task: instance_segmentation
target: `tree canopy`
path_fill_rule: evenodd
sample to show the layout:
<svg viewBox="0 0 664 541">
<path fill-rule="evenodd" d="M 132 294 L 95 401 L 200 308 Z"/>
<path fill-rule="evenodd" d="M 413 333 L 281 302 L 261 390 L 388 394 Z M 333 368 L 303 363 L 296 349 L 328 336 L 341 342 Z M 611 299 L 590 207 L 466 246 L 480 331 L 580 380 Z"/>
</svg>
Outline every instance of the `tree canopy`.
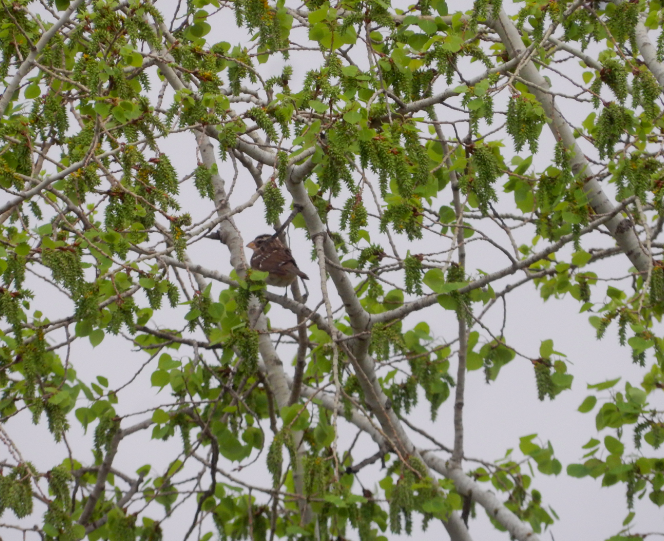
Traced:
<svg viewBox="0 0 664 541">
<path fill-rule="evenodd" d="M 639 512 L 652 517 L 664 506 L 664 358 L 663 163 L 664 8 L 659 0 L 616 1 L 548 0 L 460 2 L 429 0 L 391 5 L 389 0 L 234 0 L 190 0 L 165 3 L 146 0 L 2 0 L 0 15 L 2 97 L 0 103 L 0 526 L 12 535 L 52 540 L 269 539 L 384 541 L 441 523 L 452 541 L 472 541 L 474 522 L 487 515 L 493 528 L 521 541 L 541 539 L 560 518 L 536 484 L 541 477 L 587 478 L 625 494 L 624 516 L 610 540 L 629 541 L 664 533 L 639 530 Z M 537 329 L 538 351 L 525 346 L 509 314 L 543 313 L 556 301 L 573 305 L 589 322 L 574 331 L 583 337 L 615 336 L 622 347 L 612 352 L 637 379 L 599 372 L 571 419 L 596 417 L 575 463 L 558 459 L 552 441 L 518 432 L 519 419 L 505 419 L 519 434 L 504 457 L 468 458 L 464 445 L 464 407 L 483 398 L 467 392 L 466 378 L 479 378 L 488 386 L 500 385 L 511 362 L 528 368 L 530 380 L 517 382 L 534 401 L 551 401 L 582 386 L 574 351 L 558 351 L 549 328 Z M 310 278 L 287 291 L 266 285 L 268 273 L 252 269 L 245 247 L 257 234 L 275 232 Z M 511 299 L 528 288 L 543 302 L 526 304 Z"/>
</svg>

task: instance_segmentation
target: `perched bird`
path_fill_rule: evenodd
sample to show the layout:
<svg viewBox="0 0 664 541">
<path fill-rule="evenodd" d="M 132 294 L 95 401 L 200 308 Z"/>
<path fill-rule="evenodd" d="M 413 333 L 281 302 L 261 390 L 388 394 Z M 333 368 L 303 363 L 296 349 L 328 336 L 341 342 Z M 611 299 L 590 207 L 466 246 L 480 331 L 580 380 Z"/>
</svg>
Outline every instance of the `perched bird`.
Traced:
<svg viewBox="0 0 664 541">
<path fill-rule="evenodd" d="M 295 261 L 289 248 L 283 245 L 279 239 L 269 234 L 263 234 L 258 236 L 246 246 L 254 251 L 250 262 L 253 269 L 270 273 L 265 281 L 269 285 L 280 287 L 286 287 L 292 284 L 298 276 L 305 280 L 309 279 L 307 275 L 299 269 Z"/>
</svg>

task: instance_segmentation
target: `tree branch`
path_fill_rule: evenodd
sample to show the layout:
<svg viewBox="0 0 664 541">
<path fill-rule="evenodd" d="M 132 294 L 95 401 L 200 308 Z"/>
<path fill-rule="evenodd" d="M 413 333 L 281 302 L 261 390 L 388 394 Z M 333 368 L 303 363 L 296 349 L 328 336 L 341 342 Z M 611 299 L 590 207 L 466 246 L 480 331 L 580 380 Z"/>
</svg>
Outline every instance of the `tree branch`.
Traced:
<svg viewBox="0 0 664 541">
<path fill-rule="evenodd" d="M 4 114 L 6 109 L 19 87 L 22 80 L 30 71 L 34 67 L 34 62 L 49 42 L 60 30 L 62 26 L 68 22 L 72 14 L 83 4 L 85 0 L 74 0 L 64 12 L 58 21 L 57 21 L 45 32 L 32 49 L 28 56 L 23 62 L 6 88 L 0 99 L 0 119 Z"/>
<path fill-rule="evenodd" d="M 614 206 L 605 194 L 595 176 L 589 163 L 574 137 L 574 133 L 557 108 L 551 95 L 541 91 L 537 87 L 549 88 L 549 84 L 538 71 L 533 62 L 529 61 L 521 68 L 520 75 L 533 85 L 530 89 L 542 106 L 547 116 L 551 121 L 548 125 L 556 139 L 562 142 L 566 149 L 571 152 L 572 173 L 584 179 L 584 190 L 595 213 L 601 215 L 608 215 L 613 212 Z M 606 222 L 607 228 L 634 266 L 642 272 L 648 269 L 650 256 L 644 251 L 630 222 L 616 216 Z M 502 9 L 498 18 L 490 23 L 498 33 L 509 54 L 513 58 L 520 57 L 526 46 L 513 22 Z"/>
</svg>

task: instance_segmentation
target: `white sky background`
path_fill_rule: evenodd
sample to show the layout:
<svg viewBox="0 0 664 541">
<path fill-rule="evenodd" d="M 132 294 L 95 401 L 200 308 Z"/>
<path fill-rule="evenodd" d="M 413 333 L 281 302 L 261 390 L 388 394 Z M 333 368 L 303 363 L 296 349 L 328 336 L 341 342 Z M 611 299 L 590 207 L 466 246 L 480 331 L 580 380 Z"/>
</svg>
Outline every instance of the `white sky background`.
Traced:
<svg viewBox="0 0 664 541">
<path fill-rule="evenodd" d="M 623 390 L 625 380 L 639 385 L 645 371 L 632 365 L 629 348 L 620 348 L 613 326 L 602 342 L 595 341 L 595 331 L 587 322 L 589 314 L 578 314 L 580 304 L 570 298 L 543 303 L 531 283 L 508 295 L 506 341 L 528 357 L 537 358 L 541 340 L 554 339 L 554 349 L 566 354 L 575 378 L 572 390 L 563 392 L 553 401 L 538 401 L 532 364 L 519 357 L 503 368 L 498 380 L 487 386 L 482 370 L 467 374 L 464 416 L 466 456 L 492 461 L 501 458 L 509 448 L 515 449 L 514 457 L 520 459 L 519 437 L 537 432 L 541 444 L 551 441 L 564 472 L 555 478 L 537 473 L 533 484 L 561 518 L 540 539 L 601 541 L 618 532 L 626 513 L 624 484 L 600 489 L 601 480 L 569 478 L 564 471 L 568 463 L 582 462 L 583 446 L 592 436 L 601 440 L 613 431 L 595 432 L 595 417 L 602 400 L 589 415 L 576 410 L 588 392 L 585 385 L 621 376 L 617 390 Z M 108 378 L 112 390 L 127 382 L 147 359 L 146 353 L 131 353 L 124 338 L 109 336 L 94 350 L 85 339 L 73 343 L 69 359 L 83 381 L 92 382 L 98 374 Z M 153 478 L 164 471 L 180 449 L 179 434 L 167 442 L 151 441 L 151 430 L 141 432 L 122 442 L 114 466 L 130 474 L 146 463 L 153 464 Z M 5 427 L 25 457 L 39 468 L 49 468 L 68 454 L 64 445 L 55 445 L 43 425 L 33 426 L 25 413 L 10 420 Z M 119 393 L 118 413 L 138 412 L 173 402 L 166 391 L 159 393 L 150 386 L 150 375 L 156 368 L 156 358 L 128 388 Z M 424 398 L 410 418 L 418 420 L 437 440 L 453 445 L 453 394 L 440 409 L 436 423 L 428 423 L 430 409 Z M 196 165 L 196 150 L 191 135 L 176 134 L 159 143 L 161 150 L 170 156 L 181 177 L 191 172 Z M 300 266 L 310 277 L 308 306 L 314 307 L 320 298 L 317 264 L 310 260 L 310 247 L 302 231 L 291 228 L 291 247 Z M 28 286 L 37 294 L 32 307 L 44 311 L 52 320 L 71 313 L 69 301 L 43 282 L 29 277 Z M 193 246 L 188 253 L 194 262 L 229 275 L 231 269 L 226 247 L 206 239 Z M 441 343 L 456 336 L 456 323 L 452 313 L 434 307 L 408 318 L 409 325 L 425 319 L 431 327 L 431 335 Z M 495 271 L 509 263 L 503 254 L 486 243 L 468 243 L 467 268 Z M 207 36 L 208 44 L 226 40 L 232 45 L 248 42 L 227 9 L 209 21 L 214 30 Z M 636 503 L 635 533 L 662 531 L 664 512 L 646 499 Z M 271 231 L 264 221 L 264 208 L 261 202 L 235 218 L 246 244 L 258 234 Z M 181 201 L 196 223 L 213 211 L 213 203 L 200 200 L 190 180 L 183 186 Z M 67 438 L 78 460 L 92 462 L 91 447 L 93 425 L 85 437 L 75 419 Z M 193 516 L 194 503 L 190 500 L 166 525 L 165 540 L 182 539 Z M 297 52 L 289 60 L 294 69 L 292 89 L 297 89 L 306 71 L 321 66 L 321 54 Z M 508 534 L 495 531 L 481 507 L 476 506 L 478 519 L 471 522 L 470 532 L 475 540 L 510 539 Z M 242 169 L 231 202 L 233 207 L 247 200 L 255 191 L 254 181 Z M 265 452 L 257 463 L 236 475 L 253 485 L 266 486 Z M 590 104 L 556 100 L 567 119 L 580 124 L 590 111 Z M 590 269 L 601 275 L 624 276 L 629 266 L 627 258 L 619 256 Z M 170 327 L 180 326 L 186 307 L 164 310 L 150 323 Z M 395 235 L 401 255 L 435 251 L 426 241 L 413 243 Z M 535 163 L 549 164 L 554 141 L 545 126 Z M 294 326 L 296 317 L 274 306 L 269 314 L 275 327 Z M 502 322 L 502 303 L 496 303 L 483 322 L 497 335 Z M 376 464 L 361 471 L 361 483 L 371 489 L 384 474 Z M 366 436 L 354 449 L 355 462 L 373 454 L 377 448 Z M 271 61 L 258 67 L 265 78 L 280 73 L 284 63 L 276 54 Z M 415 536 L 430 539 L 448 538 L 442 526 L 434 521 L 425 535 L 417 534 L 420 522 L 417 517 Z M 498 181 L 499 211 L 513 208 L 513 196 L 501 194 L 503 179 Z M 176 0 L 160 0 L 156 4 L 169 22 Z M 575 93 L 572 86 L 548 73 L 557 91 Z M 340 449 L 344 450 L 356 432 L 350 428 L 340 433 Z M 233 176 L 231 161 L 219 162 L 223 176 L 230 182 Z M 612 240 L 595 232 L 592 247 L 612 245 Z M 480 229 L 506 243 L 505 235 L 497 228 L 492 232 L 482 221 Z M 458 118 L 459 113 L 437 106 L 440 119 Z M 470 2 L 448 1 L 450 12 L 470 7 Z M 21 539 L 21 533 L 2 529 L 0 535 L 5 540 Z M 151 416 L 152 411 L 123 421 L 123 428 Z M 307 33 L 296 29 L 291 39 L 304 45 Z M 452 205 L 450 189 L 443 191 L 438 204 Z M 505 92 L 496 100 L 495 111 L 505 111 Z M 285 365 L 289 365 L 292 350 L 280 347 Z M 432 446 L 414 433 L 411 438 L 424 449 Z M 505 1 L 505 9 L 514 14 L 521 5 Z M 578 67 L 578 81 L 582 70 L 574 60 L 564 65 L 566 71 Z M 154 97 L 161 86 L 150 69 Z M 506 134 L 494 134 L 489 140 L 505 139 L 508 148 L 512 146 Z M 175 358 L 192 353 L 184 347 L 178 352 L 169 351 Z M 222 458 L 219 466 L 229 472 L 235 467 Z M 497 292 L 515 278 L 492 285 Z M 649 396 L 662 407 L 662 392 Z M 477 62 L 470 67 L 472 75 L 484 68 Z M 224 288 L 213 283 L 213 298 Z M 504 117 L 496 115 L 493 128 L 502 123 Z M 632 444 L 630 435 L 622 440 L 630 450 Z M 39 523 L 41 518 L 35 514 L 27 523 Z M 9 511 L 1 522 L 14 522 Z M 592 300 L 601 303 L 600 287 Z M 1 447 L 0 460 L 7 458 L 6 449 Z M 456 374 L 456 359 L 452 359 L 451 373 Z M 528 233 L 516 242 L 530 242 Z M 392 2 L 396 7 L 406 7 L 406 2 Z M 388 277 L 401 285 L 403 277 Z M 445 126 L 446 135 L 452 139 L 454 133 Z M 388 539 L 405 538 L 388 533 Z M 63 348 L 58 352 L 64 360 L 66 353 Z M 166 107 L 173 95 L 168 91 Z M 361 46 L 357 52 L 367 55 Z"/>
</svg>

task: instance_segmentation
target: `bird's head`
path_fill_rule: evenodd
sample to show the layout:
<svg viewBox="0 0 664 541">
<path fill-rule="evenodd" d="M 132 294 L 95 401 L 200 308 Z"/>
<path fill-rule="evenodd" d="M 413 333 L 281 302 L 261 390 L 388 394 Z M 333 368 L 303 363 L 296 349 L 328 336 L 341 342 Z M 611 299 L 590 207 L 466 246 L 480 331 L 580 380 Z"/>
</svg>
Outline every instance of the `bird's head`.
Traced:
<svg viewBox="0 0 664 541">
<path fill-rule="evenodd" d="M 257 236 L 254 240 L 247 245 L 247 247 L 255 251 L 270 242 L 272 238 L 272 234 L 262 234 Z"/>
</svg>

